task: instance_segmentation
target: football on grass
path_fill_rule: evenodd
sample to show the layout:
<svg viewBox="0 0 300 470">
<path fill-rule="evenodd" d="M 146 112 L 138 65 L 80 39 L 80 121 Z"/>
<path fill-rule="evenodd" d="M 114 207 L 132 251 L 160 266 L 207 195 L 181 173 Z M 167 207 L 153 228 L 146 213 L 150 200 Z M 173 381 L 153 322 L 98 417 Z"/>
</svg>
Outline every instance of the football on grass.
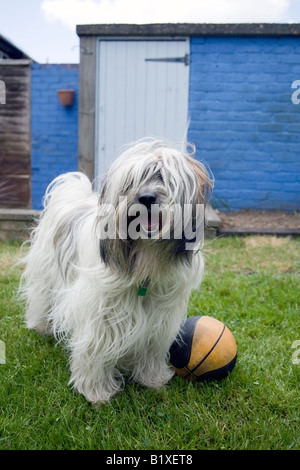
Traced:
<svg viewBox="0 0 300 470">
<path fill-rule="evenodd" d="M 230 330 L 220 321 L 212 317 L 206 316 L 196 316 L 188 318 L 182 325 L 179 332 L 169 351 L 171 364 L 174 368 L 177 375 L 191 381 L 196 380 L 200 381 L 211 380 L 220 380 L 227 376 L 233 369 L 237 358 L 237 348 L 235 339 Z"/>
</svg>

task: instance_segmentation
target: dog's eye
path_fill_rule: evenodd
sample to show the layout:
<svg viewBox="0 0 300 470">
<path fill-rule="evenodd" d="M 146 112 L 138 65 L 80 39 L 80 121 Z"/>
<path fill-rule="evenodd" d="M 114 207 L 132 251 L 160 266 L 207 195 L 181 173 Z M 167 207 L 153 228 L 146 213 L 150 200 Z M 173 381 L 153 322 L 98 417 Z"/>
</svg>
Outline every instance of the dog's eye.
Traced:
<svg viewBox="0 0 300 470">
<path fill-rule="evenodd" d="M 157 172 L 157 177 L 158 181 L 162 182 L 163 183 L 164 182 L 163 177 L 160 170 Z"/>
</svg>

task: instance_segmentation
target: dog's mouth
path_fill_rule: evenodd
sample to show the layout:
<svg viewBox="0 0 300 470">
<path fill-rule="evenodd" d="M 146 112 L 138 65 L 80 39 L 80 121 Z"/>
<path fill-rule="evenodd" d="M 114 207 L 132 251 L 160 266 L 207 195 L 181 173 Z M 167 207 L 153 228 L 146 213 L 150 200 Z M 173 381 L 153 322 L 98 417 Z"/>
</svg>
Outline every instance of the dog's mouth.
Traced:
<svg viewBox="0 0 300 470">
<path fill-rule="evenodd" d="M 140 221 L 140 229 L 143 233 L 145 235 L 148 237 L 153 237 L 156 235 L 158 235 L 161 229 L 162 222 L 161 221 L 161 215 L 159 214 L 152 213 L 149 210 L 147 216 L 142 217 Z"/>
<path fill-rule="evenodd" d="M 133 216 L 127 216 L 127 231 L 128 237 L 133 239 L 142 238 L 154 238 L 156 239 L 160 237 L 160 233 L 162 228 L 162 216 L 160 212 L 148 210 L 146 211 L 139 211 Z"/>
</svg>

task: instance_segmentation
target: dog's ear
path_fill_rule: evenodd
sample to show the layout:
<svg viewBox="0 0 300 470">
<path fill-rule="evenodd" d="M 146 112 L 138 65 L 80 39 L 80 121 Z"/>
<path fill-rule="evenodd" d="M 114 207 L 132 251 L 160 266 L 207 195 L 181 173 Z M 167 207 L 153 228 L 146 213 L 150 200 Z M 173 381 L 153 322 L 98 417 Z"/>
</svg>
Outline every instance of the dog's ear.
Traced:
<svg viewBox="0 0 300 470">
<path fill-rule="evenodd" d="M 186 238 L 184 233 L 182 233 L 182 235 L 181 239 L 175 240 L 174 240 L 173 244 L 174 250 L 174 254 L 181 257 L 181 259 L 183 259 L 188 263 L 192 262 L 193 251 L 191 250 L 187 250 L 187 245 L 188 243 L 192 243 L 196 240 L 195 239 L 191 240 L 189 240 Z"/>
<path fill-rule="evenodd" d="M 118 239 L 120 238 L 112 239 L 107 238 L 100 240 L 99 247 L 100 256 L 105 265 L 119 270 L 124 273 L 128 272 L 132 269 L 134 262 L 131 255 L 131 248 L 132 242 L 126 240 Z"/>
<path fill-rule="evenodd" d="M 197 196 L 197 204 L 205 204 L 208 202 L 213 186 L 213 181 L 210 177 L 208 172 L 204 165 L 200 162 L 194 159 L 188 159 L 188 162 L 192 169 L 198 180 L 199 186 L 199 190 Z"/>
<path fill-rule="evenodd" d="M 213 184 L 208 172 L 202 163 L 192 158 L 188 158 L 188 163 L 193 172 L 196 177 L 196 185 L 197 189 L 193 199 L 190 203 L 191 212 L 188 212 L 188 220 L 185 220 L 185 226 L 180 240 L 174 240 L 173 247 L 174 245 L 175 254 L 183 256 L 188 262 L 191 261 L 194 247 L 196 247 L 204 242 L 204 233 L 205 215 L 204 208 L 209 199 Z"/>
<path fill-rule="evenodd" d="M 180 239 L 174 239 L 173 243 L 174 249 L 176 255 L 184 255 L 187 261 L 191 261 L 193 252 L 198 246 L 203 244 L 204 240 L 204 236 L 205 216 L 204 205 L 196 203 L 190 206 L 191 210 L 192 211 L 188 211 L 188 216 L 184 215 L 184 227 Z M 187 207 L 185 210 L 187 211 Z"/>
</svg>

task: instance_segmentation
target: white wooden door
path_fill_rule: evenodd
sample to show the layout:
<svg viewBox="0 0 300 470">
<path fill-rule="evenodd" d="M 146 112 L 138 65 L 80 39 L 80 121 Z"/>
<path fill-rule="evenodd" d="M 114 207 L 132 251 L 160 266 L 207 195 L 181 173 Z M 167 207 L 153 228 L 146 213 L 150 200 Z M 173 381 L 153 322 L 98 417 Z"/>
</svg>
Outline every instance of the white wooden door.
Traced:
<svg viewBox="0 0 300 470">
<path fill-rule="evenodd" d="M 123 145 L 144 137 L 151 137 L 164 138 L 172 142 L 178 142 L 182 140 L 186 131 L 188 115 L 189 65 L 189 39 L 178 40 L 100 40 L 98 50 L 96 114 L 96 151 L 95 176 L 101 176 L 114 159 L 121 153 Z"/>
</svg>

